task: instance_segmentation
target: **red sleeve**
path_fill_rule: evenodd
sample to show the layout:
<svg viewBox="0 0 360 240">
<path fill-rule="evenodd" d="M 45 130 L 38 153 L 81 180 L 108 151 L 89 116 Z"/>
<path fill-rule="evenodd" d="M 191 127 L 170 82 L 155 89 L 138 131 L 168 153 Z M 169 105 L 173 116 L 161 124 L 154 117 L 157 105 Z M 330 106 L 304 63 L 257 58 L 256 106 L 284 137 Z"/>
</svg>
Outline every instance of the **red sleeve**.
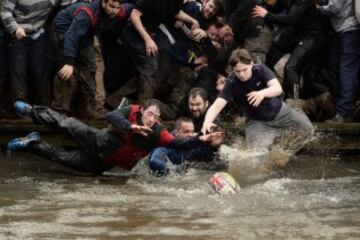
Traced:
<svg viewBox="0 0 360 240">
<path fill-rule="evenodd" d="M 161 131 L 159 135 L 159 139 L 157 143 L 156 144 L 158 147 L 162 146 L 166 146 L 170 144 L 175 138 L 168 130 L 165 129 Z"/>
<path fill-rule="evenodd" d="M 124 3 L 126 4 L 122 4 L 116 16 L 116 17 L 118 20 L 127 19 L 130 15 L 130 14 L 133 9 L 133 5 L 132 4 Z"/>
</svg>

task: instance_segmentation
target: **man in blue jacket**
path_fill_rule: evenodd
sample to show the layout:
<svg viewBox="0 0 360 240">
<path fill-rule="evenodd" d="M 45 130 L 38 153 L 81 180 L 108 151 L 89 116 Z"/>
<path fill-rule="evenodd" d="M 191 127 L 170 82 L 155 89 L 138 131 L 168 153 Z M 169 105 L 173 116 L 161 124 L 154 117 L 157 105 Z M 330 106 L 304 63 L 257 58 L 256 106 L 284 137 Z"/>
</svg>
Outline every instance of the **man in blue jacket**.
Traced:
<svg viewBox="0 0 360 240">
<path fill-rule="evenodd" d="M 200 143 L 196 145 L 192 148 L 186 149 L 178 149 L 170 147 L 161 147 L 154 149 L 149 158 L 149 166 L 151 170 L 159 175 L 163 175 L 168 174 L 171 169 L 176 171 L 184 168 L 186 163 L 192 161 L 202 161 L 207 162 L 213 159 L 218 149 L 223 140 L 223 135 L 219 135 L 216 137 L 212 138 L 210 143 Z M 194 131 L 194 125 L 191 119 L 186 117 L 181 117 L 176 120 L 175 129 L 172 133 L 175 138 L 183 138 L 192 137 L 197 134 Z"/>
<path fill-rule="evenodd" d="M 54 39 L 58 50 L 58 67 L 59 65 L 58 77 L 55 81 L 55 86 L 53 108 L 62 111 L 69 111 L 73 93 L 75 92 L 74 86 L 78 85 L 84 98 L 85 110 L 90 116 L 96 115 L 95 110 L 95 70 L 93 41 L 94 35 L 103 33 L 111 28 L 112 26 L 120 21 L 126 21 L 132 10 L 132 4 L 122 4 L 120 0 L 96 0 L 94 1 L 82 1 L 74 4 L 59 12 L 54 19 L 53 24 Z M 74 72 L 76 80 L 73 78 Z"/>
</svg>

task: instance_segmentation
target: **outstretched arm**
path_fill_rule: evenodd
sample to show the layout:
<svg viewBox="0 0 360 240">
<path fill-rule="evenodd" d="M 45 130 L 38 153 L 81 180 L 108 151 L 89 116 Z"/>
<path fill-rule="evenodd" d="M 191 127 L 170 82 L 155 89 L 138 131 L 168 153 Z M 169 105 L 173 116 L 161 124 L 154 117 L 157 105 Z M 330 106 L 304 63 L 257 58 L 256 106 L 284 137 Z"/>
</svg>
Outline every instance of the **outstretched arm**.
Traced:
<svg viewBox="0 0 360 240">
<path fill-rule="evenodd" d="M 201 132 L 205 134 L 209 132 L 211 132 L 211 127 L 215 126 L 214 125 L 213 122 L 219 114 L 224 107 L 226 106 L 227 102 L 225 99 L 221 98 L 218 97 L 208 110 L 205 116 L 205 118 Z"/>
</svg>

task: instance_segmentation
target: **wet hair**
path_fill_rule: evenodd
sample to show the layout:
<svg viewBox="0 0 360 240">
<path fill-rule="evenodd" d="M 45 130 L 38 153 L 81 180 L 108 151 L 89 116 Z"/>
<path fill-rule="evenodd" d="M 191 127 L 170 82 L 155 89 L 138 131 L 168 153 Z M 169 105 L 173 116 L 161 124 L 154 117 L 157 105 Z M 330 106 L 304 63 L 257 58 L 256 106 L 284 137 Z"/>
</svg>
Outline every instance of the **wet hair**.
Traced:
<svg viewBox="0 0 360 240">
<path fill-rule="evenodd" d="M 188 94 L 188 100 L 190 97 L 194 98 L 198 96 L 199 96 L 205 101 L 207 101 L 209 98 L 207 90 L 203 89 L 205 88 L 197 87 L 195 87 L 191 89 Z"/>
<path fill-rule="evenodd" d="M 249 51 L 243 48 L 241 49 L 237 49 L 232 52 L 228 62 L 230 66 L 234 67 L 240 62 L 247 65 L 251 64 L 253 62 L 253 58 Z"/>
<path fill-rule="evenodd" d="M 161 111 L 160 107 L 161 103 L 159 100 L 155 99 L 147 99 L 149 100 L 145 100 L 142 105 L 144 111 L 150 107 L 152 106 L 156 106 L 160 111 L 161 113 Z"/>
<path fill-rule="evenodd" d="M 189 123 L 193 123 L 193 122 L 190 118 L 186 117 L 180 117 L 176 120 L 175 125 L 175 129 L 178 129 L 176 130 L 180 129 L 182 123 L 184 122 Z"/>
</svg>

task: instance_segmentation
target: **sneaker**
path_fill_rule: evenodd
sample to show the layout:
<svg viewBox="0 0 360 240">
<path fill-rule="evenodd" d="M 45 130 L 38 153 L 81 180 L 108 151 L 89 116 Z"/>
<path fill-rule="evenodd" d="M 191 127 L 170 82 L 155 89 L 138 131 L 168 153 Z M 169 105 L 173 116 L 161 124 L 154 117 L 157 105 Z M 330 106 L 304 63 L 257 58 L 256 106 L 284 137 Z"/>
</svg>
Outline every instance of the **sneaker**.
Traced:
<svg viewBox="0 0 360 240">
<path fill-rule="evenodd" d="M 352 118 L 348 117 L 350 118 L 345 118 L 339 114 L 337 114 L 332 118 L 327 120 L 324 122 L 330 124 L 334 124 L 347 123 L 352 122 Z"/>
<path fill-rule="evenodd" d="M 18 138 L 11 140 L 12 141 L 8 142 L 7 147 L 8 150 L 13 151 L 21 150 L 29 146 L 32 143 L 41 141 L 40 140 L 40 134 L 37 132 L 33 132 L 22 138 Z"/>
<path fill-rule="evenodd" d="M 32 106 L 29 104 L 25 102 L 21 101 L 16 101 L 14 104 L 14 108 L 16 113 L 21 116 L 24 117 L 30 117 L 31 113 Z"/>
</svg>

